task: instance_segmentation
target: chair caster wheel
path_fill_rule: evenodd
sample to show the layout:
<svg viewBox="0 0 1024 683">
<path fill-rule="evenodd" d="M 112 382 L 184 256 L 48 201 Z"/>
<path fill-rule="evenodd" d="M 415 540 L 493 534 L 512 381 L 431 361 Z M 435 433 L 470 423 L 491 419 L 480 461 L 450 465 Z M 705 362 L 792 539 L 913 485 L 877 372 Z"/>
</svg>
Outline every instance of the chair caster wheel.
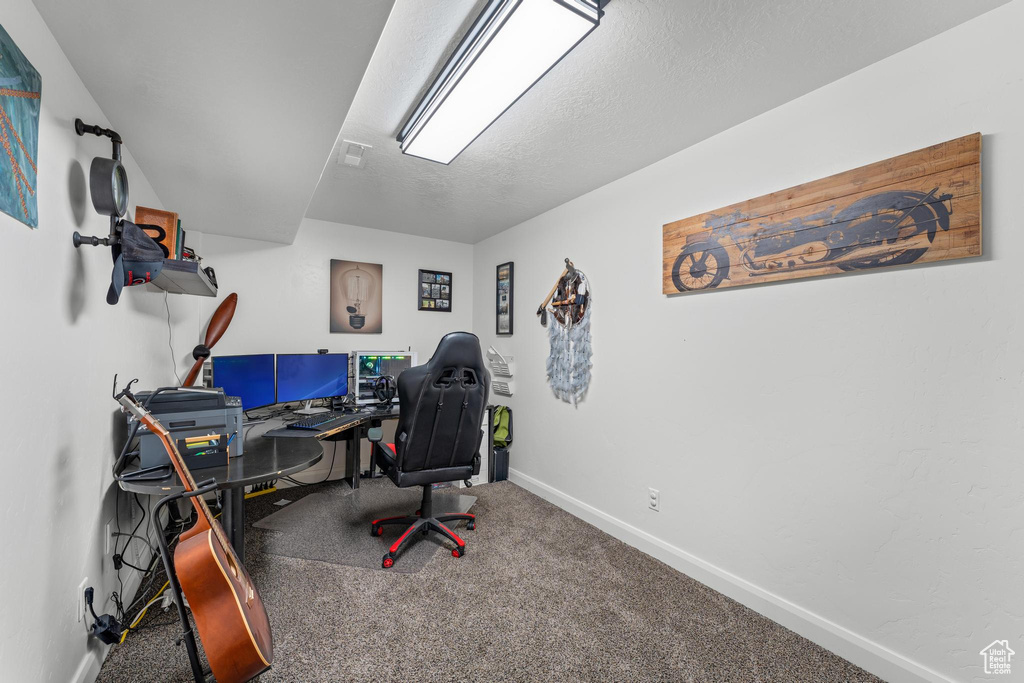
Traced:
<svg viewBox="0 0 1024 683">
<path fill-rule="evenodd" d="M 466 528 L 466 529 L 471 531 L 475 529 L 475 521 L 471 521 L 467 523 Z"/>
<path fill-rule="evenodd" d="M 386 554 L 383 559 L 382 564 L 382 568 L 386 569 L 391 568 L 394 564 L 394 559 Z"/>
<path fill-rule="evenodd" d="M 451 553 L 453 557 L 458 558 L 462 557 L 465 553 L 465 549 L 455 548 L 454 550 L 453 548 L 452 553 Z"/>
<path fill-rule="evenodd" d="M 383 536 L 383 526 L 371 526 L 371 535 L 376 537 L 377 536 Z"/>
</svg>

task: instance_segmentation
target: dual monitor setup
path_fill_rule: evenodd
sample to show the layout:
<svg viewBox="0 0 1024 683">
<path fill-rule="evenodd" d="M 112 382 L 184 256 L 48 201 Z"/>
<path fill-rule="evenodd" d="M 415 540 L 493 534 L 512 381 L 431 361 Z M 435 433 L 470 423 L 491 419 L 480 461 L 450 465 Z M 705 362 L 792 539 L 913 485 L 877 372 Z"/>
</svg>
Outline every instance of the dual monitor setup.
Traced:
<svg viewBox="0 0 1024 683">
<path fill-rule="evenodd" d="M 251 410 L 279 403 L 306 402 L 305 408 L 296 413 L 307 414 L 327 412 L 328 408 L 313 408 L 310 403 L 315 400 L 349 396 L 350 376 L 354 401 L 358 405 L 375 403 L 374 388 L 378 378 L 389 375 L 397 378 L 402 371 L 416 364 L 416 352 L 357 351 L 352 353 L 282 354 L 266 354 L 215 356 L 212 360 L 212 386 L 223 388 L 225 395 L 240 396 L 243 410 Z M 353 362 L 350 372 L 350 356 Z"/>
</svg>

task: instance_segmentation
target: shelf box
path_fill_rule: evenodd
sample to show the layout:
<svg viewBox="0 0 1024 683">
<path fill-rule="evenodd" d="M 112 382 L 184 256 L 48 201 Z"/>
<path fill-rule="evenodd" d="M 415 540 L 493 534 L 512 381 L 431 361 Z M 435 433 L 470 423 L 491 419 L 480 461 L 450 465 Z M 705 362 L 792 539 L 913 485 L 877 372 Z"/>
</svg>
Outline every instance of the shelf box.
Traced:
<svg viewBox="0 0 1024 683">
<path fill-rule="evenodd" d="M 160 273 L 151 283 L 171 293 L 214 297 L 217 293 L 217 288 L 201 268 L 197 262 L 177 259 L 165 259 Z"/>
</svg>

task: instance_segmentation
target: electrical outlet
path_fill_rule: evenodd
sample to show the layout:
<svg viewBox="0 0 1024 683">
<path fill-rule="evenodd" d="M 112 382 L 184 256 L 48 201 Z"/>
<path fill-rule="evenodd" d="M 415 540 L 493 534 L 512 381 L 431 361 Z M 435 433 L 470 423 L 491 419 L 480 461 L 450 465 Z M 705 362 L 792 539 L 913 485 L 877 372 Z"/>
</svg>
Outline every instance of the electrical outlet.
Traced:
<svg viewBox="0 0 1024 683">
<path fill-rule="evenodd" d="M 76 599 L 77 611 L 77 621 L 81 622 L 84 620 L 87 609 L 85 599 L 85 591 L 89 584 L 89 580 L 86 576 L 78 586 Z"/>
<path fill-rule="evenodd" d="M 650 509 L 654 511 L 660 511 L 660 493 L 657 489 L 649 488 L 649 493 L 648 504 Z"/>
<path fill-rule="evenodd" d="M 108 521 L 104 528 L 105 537 L 104 544 L 104 555 L 109 557 L 112 553 L 112 548 L 114 537 L 113 521 Z"/>
</svg>

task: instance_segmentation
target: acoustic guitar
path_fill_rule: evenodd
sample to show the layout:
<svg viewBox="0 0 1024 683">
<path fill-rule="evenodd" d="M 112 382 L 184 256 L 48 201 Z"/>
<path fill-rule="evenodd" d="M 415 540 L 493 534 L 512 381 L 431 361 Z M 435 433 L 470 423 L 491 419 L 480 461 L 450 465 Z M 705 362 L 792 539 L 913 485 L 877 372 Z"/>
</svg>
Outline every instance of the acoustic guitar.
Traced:
<svg viewBox="0 0 1024 683">
<path fill-rule="evenodd" d="M 235 553 L 221 525 L 214 517 L 202 496 L 195 496 L 190 499 L 198 514 L 198 521 L 193 527 L 181 534 L 173 555 L 174 568 L 182 590 L 188 602 L 211 669 L 218 683 L 230 683 L 247 681 L 269 668 L 272 661 L 272 638 L 268 616 L 251 579 Z M 169 432 L 129 391 L 125 390 L 116 396 L 120 404 L 161 440 L 173 466 L 187 491 L 194 491 L 197 486 Z"/>
</svg>

